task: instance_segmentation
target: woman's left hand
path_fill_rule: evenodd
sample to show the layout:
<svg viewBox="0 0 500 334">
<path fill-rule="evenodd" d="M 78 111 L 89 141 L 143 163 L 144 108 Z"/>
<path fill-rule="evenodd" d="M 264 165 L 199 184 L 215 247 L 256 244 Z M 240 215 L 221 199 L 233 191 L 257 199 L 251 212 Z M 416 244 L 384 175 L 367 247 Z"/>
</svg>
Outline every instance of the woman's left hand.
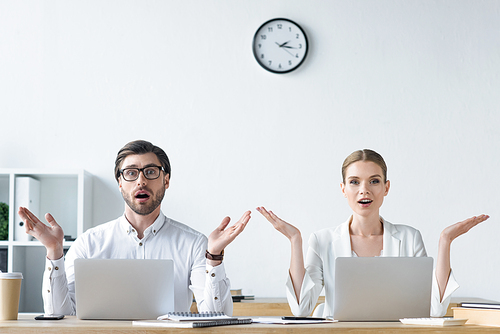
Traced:
<svg viewBox="0 0 500 334">
<path fill-rule="evenodd" d="M 468 232 L 472 228 L 480 223 L 486 221 L 490 216 L 482 214 L 482 215 L 472 217 L 465 220 L 454 224 L 449 226 L 442 231 L 441 236 L 442 239 L 450 243 L 459 236 Z"/>
</svg>

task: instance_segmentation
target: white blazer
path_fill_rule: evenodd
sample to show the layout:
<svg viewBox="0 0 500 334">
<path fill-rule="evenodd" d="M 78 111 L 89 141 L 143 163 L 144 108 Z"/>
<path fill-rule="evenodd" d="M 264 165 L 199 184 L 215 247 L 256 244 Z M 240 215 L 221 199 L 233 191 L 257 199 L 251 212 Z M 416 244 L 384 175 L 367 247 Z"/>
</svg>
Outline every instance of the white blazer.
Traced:
<svg viewBox="0 0 500 334">
<path fill-rule="evenodd" d="M 336 228 L 329 228 L 318 231 L 312 234 L 309 240 L 309 247 L 305 261 L 306 270 L 300 294 L 300 303 L 296 298 L 290 275 L 287 280 L 286 287 L 287 298 L 292 312 L 295 316 L 307 316 L 311 314 L 317 302 L 320 293 L 325 287 L 325 303 L 320 305 L 315 312 L 315 316 L 333 316 L 334 305 L 335 271 L 335 258 L 340 257 L 353 257 L 350 239 L 349 228 L 350 219 Z M 412 227 L 404 225 L 393 225 L 382 218 L 384 227 L 382 256 L 391 257 L 420 257 L 427 256 L 425 248 L 420 232 Z M 443 298 L 441 302 L 437 281 L 434 272 L 432 284 L 431 316 L 445 316 L 452 294 L 459 286 L 451 272 Z"/>
</svg>

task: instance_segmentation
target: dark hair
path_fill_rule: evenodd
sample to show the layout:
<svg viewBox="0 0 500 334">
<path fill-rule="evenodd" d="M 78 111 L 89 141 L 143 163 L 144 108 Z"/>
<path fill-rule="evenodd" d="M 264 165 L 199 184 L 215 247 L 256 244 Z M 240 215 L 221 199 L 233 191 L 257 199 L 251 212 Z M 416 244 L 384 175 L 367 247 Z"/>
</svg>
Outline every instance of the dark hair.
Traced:
<svg viewBox="0 0 500 334">
<path fill-rule="evenodd" d="M 359 150 L 352 153 L 345 159 L 342 168 L 342 179 L 345 184 L 345 176 L 347 168 L 352 164 L 358 161 L 370 161 L 375 163 L 381 167 L 383 174 L 383 178 L 384 184 L 387 180 L 387 167 L 385 162 L 382 156 L 376 152 L 372 150 L 368 149 L 362 149 L 364 150 Z"/>
<path fill-rule="evenodd" d="M 153 153 L 156 155 L 165 171 L 165 173 L 171 175 L 171 168 L 170 163 L 168 157 L 164 151 L 160 148 L 147 141 L 141 140 L 138 140 L 127 143 L 118 153 L 115 162 L 115 177 L 118 182 L 120 175 L 120 171 L 122 163 L 125 158 L 130 155 L 139 155 L 149 153 Z"/>
</svg>

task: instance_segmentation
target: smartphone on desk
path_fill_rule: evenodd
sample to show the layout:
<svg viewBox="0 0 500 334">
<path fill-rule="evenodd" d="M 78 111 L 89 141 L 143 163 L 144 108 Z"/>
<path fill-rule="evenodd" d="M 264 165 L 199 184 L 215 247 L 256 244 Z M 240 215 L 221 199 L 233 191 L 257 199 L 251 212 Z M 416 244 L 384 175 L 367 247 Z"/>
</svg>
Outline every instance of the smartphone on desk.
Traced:
<svg viewBox="0 0 500 334">
<path fill-rule="evenodd" d="M 37 316 L 33 319 L 38 320 L 60 320 L 64 318 L 64 315 L 47 315 L 44 314 Z"/>
<path fill-rule="evenodd" d="M 282 320 L 303 321 L 303 320 L 316 321 L 322 321 L 327 320 L 326 318 L 312 317 L 300 317 L 288 316 L 284 316 L 283 315 Z"/>
</svg>

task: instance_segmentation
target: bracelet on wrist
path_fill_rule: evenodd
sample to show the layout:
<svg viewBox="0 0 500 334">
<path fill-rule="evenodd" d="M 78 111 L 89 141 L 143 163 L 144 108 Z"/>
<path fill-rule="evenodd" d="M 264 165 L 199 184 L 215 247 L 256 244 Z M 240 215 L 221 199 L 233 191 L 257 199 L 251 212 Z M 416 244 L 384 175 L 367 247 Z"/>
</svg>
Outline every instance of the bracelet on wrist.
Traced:
<svg viewBox="0 0 500 334">
<path fill-rule="evenodd" d="M 208 250 L 206 250 L 205 257 L 210 260 L 218 261 L 222 261 L 224 256 L 224 250 L 222 251 L 220 255 L 215 255 L 208 252 Z"/>
</svg>

